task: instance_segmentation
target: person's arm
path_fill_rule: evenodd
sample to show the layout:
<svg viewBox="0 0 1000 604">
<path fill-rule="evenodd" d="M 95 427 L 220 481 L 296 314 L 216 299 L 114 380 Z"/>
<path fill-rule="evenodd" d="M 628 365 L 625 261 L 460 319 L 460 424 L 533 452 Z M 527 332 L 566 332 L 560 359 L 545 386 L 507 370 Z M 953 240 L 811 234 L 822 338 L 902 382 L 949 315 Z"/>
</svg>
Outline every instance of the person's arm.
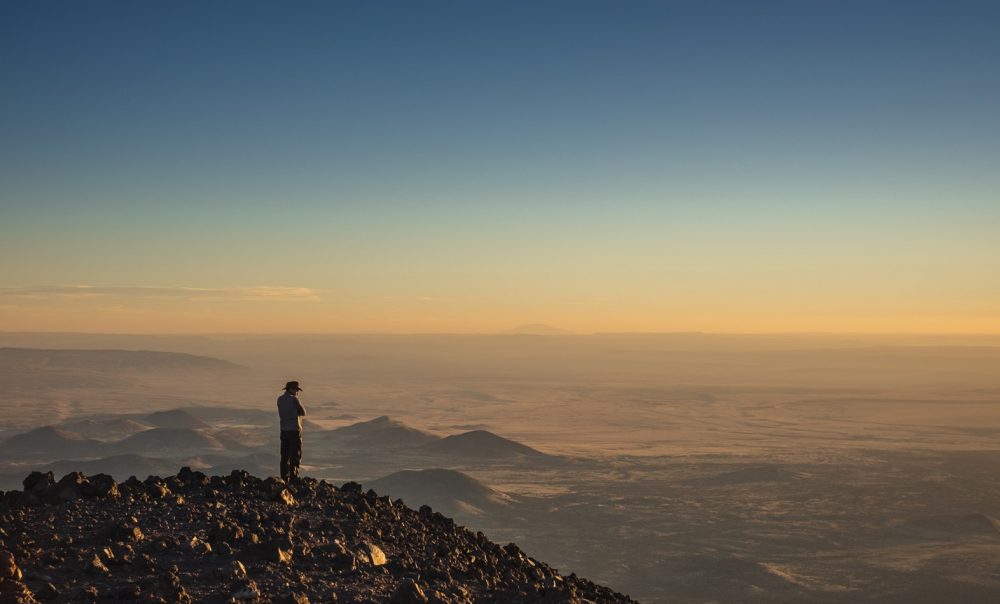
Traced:
<svg viewBox="0 0 1000 604">
<path fill-rule="evenodd" d="M 301 416 L 305 416 L 306 412 L 304 408 L 301 404 L 302 403 L 297 403 L 297 407 L 298 415 Z"/>
</svg>

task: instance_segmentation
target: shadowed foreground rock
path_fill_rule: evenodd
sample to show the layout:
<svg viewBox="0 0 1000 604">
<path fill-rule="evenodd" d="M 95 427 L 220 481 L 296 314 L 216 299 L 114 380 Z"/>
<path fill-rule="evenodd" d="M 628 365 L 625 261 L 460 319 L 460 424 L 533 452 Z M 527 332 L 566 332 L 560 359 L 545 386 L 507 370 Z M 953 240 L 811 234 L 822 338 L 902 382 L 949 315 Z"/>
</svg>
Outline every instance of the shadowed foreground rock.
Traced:
<svg viewBox="0 0 1000 604">
<path fill-rule="evenodd" d="M 289 486 L 277 478 L 260 479 L 238 471 L 224 477 L 210 477 L 184 467 L 176 476 L 116 483 L 104 474 L 90 477 L 74 472 L 56 481 L 51 473 L 33 473 L 24 480 L 24 491 L 3 492 L 0 503 L 0 602 L 139 600 L 150 602 L 390 602 L 402 604 L 444 603 L 585 602 L 633 602 L 629 598 L 574 575 L 563 577 L 554 569 L 525 555 L 513 543 L 502 547 L 424 506 L 418 512 L 351 482 L 340 487 L 307 478 Z"/>
</svg>

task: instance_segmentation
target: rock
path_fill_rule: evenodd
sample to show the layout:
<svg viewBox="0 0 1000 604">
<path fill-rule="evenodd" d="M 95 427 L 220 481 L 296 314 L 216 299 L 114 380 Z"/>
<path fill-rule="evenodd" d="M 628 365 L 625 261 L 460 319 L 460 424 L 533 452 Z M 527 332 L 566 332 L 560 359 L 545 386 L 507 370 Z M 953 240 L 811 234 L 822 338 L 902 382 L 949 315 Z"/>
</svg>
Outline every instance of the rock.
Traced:
<svg viewBox="0 0 1000 604">
<path fill-rule="evenodd" d="M 196 537 L 193 537 L 189 542 L 189 547 L 194 554 L 204 555 L 212 552 L 212 546 L 208 543 Z"/>
<path fill-rule="evenodd" d="M 244 532 L 242 528 L 234 524 L 226 524 L 218 521 L 213 528 L 208 531 L 207 536 L 207 541 L 213 545 L 213 547 L 223 542 L 234 543 L 244 538 Z"/>
<path fill-rule="evenodd" d="M 62 477 L 51 490 L 58 501 L 65 502 L 74 501 L 83 496 L 83 485 L 88 482 L 86 477 L 80 472 L 71 472 Z"/>
<path fill-rule="evenodd" d="M 250 474 L 244 470 L 238 470 L 234 469 L 230 474 L 228 482 L 233 491 L 240 491 L 248 481 Z"/>
<path fill-rule="evenodd" d="M 128 583 L 120 587 L 115 592 L 115 597 L 119 600 L 136 600 L 140 598 L 142 593 L 140 586 L 133 583 Z"/>
<path fill-rule="evenodd" d="M 381 566 L 389 561 L 382 549 L 373 543 L 367 543 L 366 546 L 368 550 L 368 554 L 371 559 L 373 566 Z"/>
<path fill-rule="evenodd" d="M 234 582 L 232 590 L 232 599 L 235 601 L 255 601 L 261 596 L 258 586 L 253 580 L 246 579 L 242 579 Z"/>
<path fill-rule="evenodd" d="M 32 471 L 22 482 L 25 493 L 42 494 L 55 484 L 53 472 L 49 471 L 44 473 L 36 471 Z"/>
<path fill-rule="evenodd" d="M 230 577 L 235 580 L 244 579 L 248 578 L 247 571 L 245 566 L 238 560 L 234 560 L 230 566 Z"/>
<path fill-rule="evenodd" d="M 390 601 L 394 604 L 427 604 L 429 600 L 422 587 L 415 581 L 411 579 L 404 579 L 399 585 L 393 594 Z"/>
<path fill-rule="evenodd" d="M 169 602 L 188 604 L 192 601 L 182 584 L 175 567 L 168 570 L 160 576 L 157 586 L 157 595 Z"/>
<path fill-rule="evenodd" d="M 157 483 L 147 483 L 145 486 L 145 491 L 148 496 L 154 499 L 164 499 L 170 495 L 171 493 L 165 484 Z"/>
<path fill-rule="evenodd" d="M 295 505 L 296 501 L 294 497 L 291 492 L 287 489 L 280 489 L 277 494 L 274 500 L 289 506 Z"/>
<path fill-rule="evenodd" d="M 367 541 L 363 545 L 361 550 L 367 557 L 373 566 L 381 566 L 387 563 L 387 557 L 383 551 L 376 545 Z"/>
<path fill-rule="evenodd" d="M 355 569 L 357 565 L 357 561 L 354 555 L 346 552 L 344 553 L 334 554 L 334 555 L 331 561 L 331 566 L 338 571 L 350 571 Z"/>
<path fill-rule="evenodd" d="M 209 479 L 205 474 L 199 471 L 192 471 L 190 467 L 186 466 L 181 468 L 176 477 L 185 484 L 192 486 L 203 486 L 209 484 Z"/>
<path fill-rule="evenodd" d="M 114 546 L 112 550 L 114 553 L 115 560 L 121 563 L 126 564 L 131 563 L 135 555 L 135 551 L 131 544 L 123 543 L 119 543 Z"/>
<path fill-rule="evenodd" d="M 131 543 L 142 541 L 145 537 L 141 529 L 133 523 L 124 520 L 113 522 L 107 524 L 98 531 L 98 537 L 105 540 L 118 542 Z"/>
<path fill-rule="evenodd" d="M 112 549 L 108 547 L 103 547 L 105 548 L 101 548 L 97 554 L 106 564 L 113 564 L 117 562 L 116 557 Z"/>
<path fill-rule="evenodd" d="M 5 581 L 10 580 L 21 581 L 23 577 L 22 571 L 17 565 L 14 556 L 8 551 L 4 550 L 0 550 L 0 580 Z"/>
<path fill-rule="evenodd" d="M 101 473 L 93 476 L 84 484 L 81 487 L 84 496 L 91 497 L 119 497 L 120 493 L 116 483 L 113 478 L 109 475 Z"/>
<path fill-rule="evenodd" d="M 85 566 L 85 571 L 92 574 L 107 574 L 110 572 L 108 568 L 96 553 L 93 557 L 88 560 Z"/>
<path fill-rule="evenodd" d="M 39 493 L 8 492 L 0 502 L 0 603 L 87 600 L 177 602 L 301 602 L 316 601 L 469 604 L 478 600 L 504 604 L 523 602 L 566 604 L 588 601 L 609 604 L 629 604 L 628 598 L 574 576 L 560 577 L 555 569 L 529 558 L 514 544 L 502 548 L 480 533 L 470 532 L 428 508 L 421 512 L 348 482 L 340 489 L 307 478 L 290 485 L 274 477 L 263 481 L 244 472 L 208 478 L 188 468 L 174 476 L 131 479 L 115 486 L 120 494 L 116 497 L 109 476 L 70 473 L 57 483 L 46 473 L 34 473 L 25 479 L 25 488 Z M 66 501 L 62 506 L 25 507 L 18 499 L 33 503 Z M 240 560 L 232 558 L 234 545 Z"/>
<path fill-rule="evenodd" d="M 51 601 L 57 599 L 60 592 L 52 582 L 47 582 L 42 585 L 42 587 L 36 590 L 37 599 L 44 601 Z"/>
<path fill-rule="evenodd" d="M 433 590 L 428 597 L 429 604 L 457 604 L 471 601 L 457 598 L 453 599 L 440 590 Z"/>
<path fill-rule="evenodd" d="M 274 549 L 274 555 L 272 559 L 274 561 L 283 564 L 292 564 L 293 554 L 292 550 L 287 550 L 279 547 Z"/>
<path fill-rule="evenodd" d="M 0 602 L 8 602 L 20 604 L 36 604 L 38 601 L 22 580 L 23 573 L 18 567 L 12 553 L 0 549 Z"/>
</svg>

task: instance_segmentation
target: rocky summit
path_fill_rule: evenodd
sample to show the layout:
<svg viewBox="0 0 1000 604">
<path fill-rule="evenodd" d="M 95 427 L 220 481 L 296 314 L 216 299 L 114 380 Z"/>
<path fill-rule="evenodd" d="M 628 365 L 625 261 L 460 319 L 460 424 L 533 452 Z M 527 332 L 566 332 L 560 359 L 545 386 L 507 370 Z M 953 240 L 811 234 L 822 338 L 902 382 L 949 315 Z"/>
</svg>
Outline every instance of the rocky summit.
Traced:
<svg viewBox="0 0 1000 604">
<path fill-rule="evenodd" d="M 500 546 L 481 534 L 464 528 L 426 506 L 414 510 L 352 482 L 339 486 L 309 478 L 295 479 L 289 485 L 277 478 L 260 479 L 240 470 L 225 476 L 210 476 L 184 467 L 177 475 L 115 482 L 109 475 L 67 474 L 57 481 L 52 473 L 33 473 L 23 480 L 24 490 L 0 493 L 0 602 L 89 601 L 200 602 L 378 602 L 410 604 L 549 602 L 554 603 L 630 603 L 632 599 L 574 575 L 562 576 L 555 569 L 524 554 L 515 544 Z"/>
</svg>

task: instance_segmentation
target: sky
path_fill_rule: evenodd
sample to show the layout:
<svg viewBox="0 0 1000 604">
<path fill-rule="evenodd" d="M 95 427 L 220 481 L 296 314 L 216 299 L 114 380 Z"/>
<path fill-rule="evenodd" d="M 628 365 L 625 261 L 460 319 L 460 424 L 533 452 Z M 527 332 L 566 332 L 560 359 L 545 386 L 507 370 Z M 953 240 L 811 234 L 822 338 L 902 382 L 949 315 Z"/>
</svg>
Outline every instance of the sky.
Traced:
<svg viewBox="0 0 1000 604">
<path fill-rule="evenodd" d="M 498 332 L 526 323 L 543 323 L 582 333 L 612 331 L 1000 333 L 1000 2 L 785 1 L 277 2 L 3 2 L 0 11 L 0 330 L 142 333 L 249 332 Z"/>
</svg>

